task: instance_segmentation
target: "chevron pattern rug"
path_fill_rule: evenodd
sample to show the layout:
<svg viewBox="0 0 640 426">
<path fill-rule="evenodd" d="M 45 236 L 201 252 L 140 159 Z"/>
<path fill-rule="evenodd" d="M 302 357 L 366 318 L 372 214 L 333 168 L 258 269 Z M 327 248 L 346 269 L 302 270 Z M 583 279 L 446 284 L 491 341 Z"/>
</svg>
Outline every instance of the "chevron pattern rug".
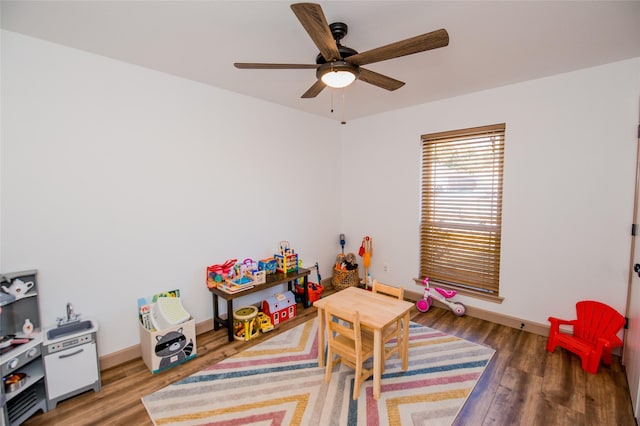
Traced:
<svg viewBox="0 0 640 426">
<path fill-rule="evenodd" d="M 387 360 L 382 379 L 381 399 L 375 401 L 372 391 L 372 379 L 367 380 L 362 386 L 358 400 L 352 400 L 353 370 L 340 364 L 334 368 L 330 383 L 324 383 L 325 369 L 317 367 L 317 318 L 304 323 L 195 374 L 142 398 L 148 413 L 155 425 L 322 425 L 450 425 L 460 410 L 496 351 L 415 323 L 410 324 L 409 370 L 402 372 L 400 360 L 394 357 Z"/>
</svg>

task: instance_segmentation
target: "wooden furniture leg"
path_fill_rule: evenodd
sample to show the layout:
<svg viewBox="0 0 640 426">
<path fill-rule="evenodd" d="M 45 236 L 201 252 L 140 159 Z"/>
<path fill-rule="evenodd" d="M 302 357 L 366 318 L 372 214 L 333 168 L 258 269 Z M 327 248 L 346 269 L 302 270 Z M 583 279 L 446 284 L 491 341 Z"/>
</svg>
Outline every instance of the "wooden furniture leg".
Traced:
<svg viewBox="0 0 640 426">
<path fill-rule="evenodd" d="M 325 364 L 324 360 L 325 350 L 324 338 L 325 334 L 325 328 L 324 309 L 317 308 L 318 318 L 318 365 L 321 369 Z"/>
<path fill-rule="evenodd" d="M 402 370 L 405 371 L 408 369 L 408 360 L 409 338 L 408 340 L 409 333 L 408 333 L 410 317 L 410 311 L 406 311 L 403 321 L 403 340 L 401 349 L 402 353 L 401 355 L 402 359 Z"/>
<path fill-rule="evenodd" d="M 374 361 L 373 388 L 373 395 L 375 400 L 379 399 L 381 391 L 381 382 L 382 364 L 384 360 L 384 354 L 382 344 L 382 329 L 374 329 Z"/>
<path fill-rule="evenodd" d="M 227 302 L 227 321 L 228 337 L 228 341 L 231 342 L 234 340 L 233 314 L 233 299 L 228 299 Z"/>
<path fill-rule="evenodd" d="M 213 294 L 213 314 L 214 330 L 218 330 L 221 326 L 222 325 L 219 321 L 218 299 L 218 297 L 216 294 Z"/>
<path fill-rule="evenodd" d="M 233 324 L 233 299 L 226 299 L 227 305 L 227 319 L 225 320 L 220 317 L 218 302 L 219 304 L 219 297 L 213 292 L 213 316 L 214 330 L 217 330 L 221 328 L 221 326 L 226 326 L 228 331 L 228 341 L 230 342 L 234 341 Z"/>
<path fill-rule="evenodd" d="M 303 290 L 304 288 L 303 295 L 303 305 L 305 309 L 311 306 L 309 302 L 308 287 L 308 275 L 303 276 Z"/>
</svg>

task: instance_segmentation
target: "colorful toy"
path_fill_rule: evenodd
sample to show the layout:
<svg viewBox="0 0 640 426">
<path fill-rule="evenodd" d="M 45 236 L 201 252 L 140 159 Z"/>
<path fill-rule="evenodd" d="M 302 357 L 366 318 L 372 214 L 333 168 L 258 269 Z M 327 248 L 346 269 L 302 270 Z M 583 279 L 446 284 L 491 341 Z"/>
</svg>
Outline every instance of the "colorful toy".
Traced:
<svg viewBox="0 0 640 426">
<path fill-rule="evenodd" d="M 355 253 L 349 253 L 347 254 L 337 254 L 336 260 L 335 269 L 344 271 L 349 270 L 354 270 L 358 268 L 358 265 Z"/>
<path fill-rule="evenodd" d="M 308 284 L 308 302 L 307 307 L 311 306 L 316 300 L 319 300 L 322 296 L 324 289 L 322 285 L 309 281 Z M 296 299 L 297 301 L 302 302 L 304 298 L 304 285 L 296 283 L 295 287 Z"/>
<path fill-rule="evenodd" d="M 250 276 L 255 272 L 253 271 L 258 271 L 258 264 L 250 258 L 246 258 L 242 263 L 237 263 L 234 267 L 236 276 L 244 276 L 242 275 Z"/>
<path fill-rule="evenodd" d="M 265 313 L 261 312 L 259 312 L 257 316 L 258 325 L 261 332 L 264 333 L 271 331 L 275 328 L 274 327 L 269 317 Z"/>
<path fill-rule="evenodd" d="M 295 252 L 290 248 L 290 243 L 287 241 L 281 241 L 279 244 L 279 254 L 283 255 L 292 254 Z"/>
<path fill-rule="evenodd" d="M 369 270 L 371 264 L 372 250 L 372 238 L 368 236 L 364 236 L 361 246 L 359 250 L 359 254 L 363 259 L 364 275 L 366 286 L 370 288 L 372 284 L 370 275 Z"/>
<path fill-rule="evenodd" d="M 448 300 L 457 295 L 457 291 L 434 287 L 435 292 L 433 294 L 430 290 L 429 281 L 429 277 L 426 277 L 423 281 L 424 288 L 425 286 L 423 297 L 416 302 L 417 309 L 421 312 L 427 312 L 434 302 L 430 298 L 434 298 L 440 302 L 448 306 L 453 313 L 458 316 L 463 316 L 466 312 L 466 307 L 461 303 Z"/>
<path fill-rule="evenodd" d="M 215 264 L 207 267 L 207 288 L 216 288 L 218 284 L 229 278 L 233 277 L 233 270 L 236 263 L 238 259 L 228 259 L 225 263 L 221 264 Z"/>
<path fill-rule="evenodd" d="M 233 312 L 234 326 L 234 336 L 236 340 L 243 340 L 247 341 L 254 337 L 258 334 L 257 318 L 258 310 L 256 306 L 245 306 Z"/>
<path fill-rule="evenodd" d="M 311 306 L 315 301 L 321 299 L 324 288 L 321 284 L 321 279 L 318 262 L 316 262 L 315 265 L 308 269 L 312 269 L 315 268 L 317 272 L 317 279 L 318 283 L 307 281 L 308 298 L 306 307 Z M 297 302 L 304 302 L 304 278 L 299 278 L 294 287 Z"/>
<path fill-rule="evenodd" d="M 277 262 L 275 258 L 266 258 L 268 259 L 259 260 L 258 265 L 259 270 L 263 270 L 267 274 L 271 274 L 276 273 Z"/>
<path fill-rule="evenodd" d="M 298 270 L 298 256 L 290 246 L 288 241 L 281 241 L 279 245 L 279 254 L 275 254 L 274 257 L 277 262 L 276 271 L 286 273 Z"/>
<path fill-rule="evenodd" d="M 274 326 L 288 319 L 295 317 L 296 313 L 296 302 L 294 294 L 290 291 L 288 291 L 283 294 L 277 294 L 264 300 L 262 304 L 262 311 L 269 316 Z"/>
<path fill-rule="evenodd" d="M 236 263 L 231 270 L 229 270 L 225 279 L 216 283 L 218 287 L 232 292 L 237 289 L 233 285 L 244 286 L 262 284 L 266 282 L 266 272 L 258 269 L 258 263 L 247 257 L 243 262 Z M 217 275 L 216 278 L 220 277 L 222 275 Z"/>
</svg>

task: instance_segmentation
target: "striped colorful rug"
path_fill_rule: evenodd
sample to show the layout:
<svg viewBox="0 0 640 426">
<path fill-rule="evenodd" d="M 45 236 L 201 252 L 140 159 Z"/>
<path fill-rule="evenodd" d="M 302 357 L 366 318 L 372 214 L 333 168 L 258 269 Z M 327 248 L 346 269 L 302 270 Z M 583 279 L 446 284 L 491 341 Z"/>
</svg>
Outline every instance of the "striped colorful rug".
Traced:
<svg viewBox="0 0 640 426">
<path fill-rule="evenodd" d="M 495 351 L 491 349 L 415 323 L 410 324 L 409 370 L 402 373 L 400 360 L 394 356 L 386 362 L 382 380 L 382 394 L 379 400 L 373 400 L 371 379 L 363 383 L 358 401 L 352 400 L 353 370 L 341 365 L 335 367 L 330 383 L 324 383 L 325 369 L 317 367 L 317 319 L 309 321 L 180 381 L 142 398 L 148 413 L 155 425 L 366 425 L 450 425 L 476 384 Z"/>
</svg>

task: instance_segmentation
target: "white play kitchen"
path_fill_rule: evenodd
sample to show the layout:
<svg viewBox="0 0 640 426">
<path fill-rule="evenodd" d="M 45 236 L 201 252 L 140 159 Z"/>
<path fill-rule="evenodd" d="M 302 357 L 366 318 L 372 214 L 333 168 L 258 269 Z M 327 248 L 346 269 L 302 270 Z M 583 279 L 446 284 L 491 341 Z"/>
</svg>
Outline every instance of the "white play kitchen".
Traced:
<svg viewBox="0 0 640 426">
<path fill-rule="evenodd" d="M 82 319 L 69 302 L 66 307 L 65 315 L 59 318 L 56 325 L 44 330 L 40 318 L 37 270 L 31 270 L 0 275 L 0 366 L 3 382 L 0 392 L 0 426 L 20 425 L 40 410 L 44 412 L 55 408 L 59 402 L 89 390 L 99 391 L 101 386 L 97 346 L 98 323 L 89 319 Z"/>
<path fill-rule="evenodd" d="M 48 409 L 54 409 L 58 402 L 88 390 L 100 391 L 101 386 L 96 338 L 98 328 L 97 323 L 91 320 L 81 320 L 80 315 L 74 313 L 72 305 L 68 302 L 66 317 L 58 318 L 57 326 L 46 330 L 42 349 L 45 369 L 45 380 L 47 393 Z"/>
</svg>

